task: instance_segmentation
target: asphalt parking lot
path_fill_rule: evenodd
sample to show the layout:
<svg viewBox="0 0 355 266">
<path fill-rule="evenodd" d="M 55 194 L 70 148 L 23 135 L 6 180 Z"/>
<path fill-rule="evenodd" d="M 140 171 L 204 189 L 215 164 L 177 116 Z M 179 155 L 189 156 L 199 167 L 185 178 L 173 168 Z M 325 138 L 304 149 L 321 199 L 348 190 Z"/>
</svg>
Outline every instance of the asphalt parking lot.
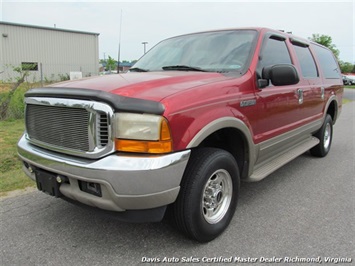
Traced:
<svg viewBox="0 0 355 266">
<path fill-rule="evenodd" d="M 346 99 L 350 100 L 355 101 L 355 89 L 349 89 L 345 88 L 344 91 L 343 97 Z"/>
</svg>

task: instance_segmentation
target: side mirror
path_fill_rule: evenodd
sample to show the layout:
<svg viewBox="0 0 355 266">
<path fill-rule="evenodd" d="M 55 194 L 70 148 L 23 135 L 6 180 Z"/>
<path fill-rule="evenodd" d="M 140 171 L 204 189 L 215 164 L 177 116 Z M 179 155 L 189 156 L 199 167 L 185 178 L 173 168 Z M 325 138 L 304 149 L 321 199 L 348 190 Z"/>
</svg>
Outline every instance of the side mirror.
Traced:
<svg viewBox="0 0 355 266">
<path fill-rule="evenodd" d="M 274 86 L 278 86 L 291 85 L 297 84 L 299 82 L 299 78 L 298 73 L 296 69 L 293 65 L 287 64 L 279 64 L 275 65 L 269 66 L 263 68 L 262 73 L 262 79 L 258 81 L 259 87 L 262 88 L 266 87 L 268 85 L 268 81 L 270 80 Z"/>
</svg>

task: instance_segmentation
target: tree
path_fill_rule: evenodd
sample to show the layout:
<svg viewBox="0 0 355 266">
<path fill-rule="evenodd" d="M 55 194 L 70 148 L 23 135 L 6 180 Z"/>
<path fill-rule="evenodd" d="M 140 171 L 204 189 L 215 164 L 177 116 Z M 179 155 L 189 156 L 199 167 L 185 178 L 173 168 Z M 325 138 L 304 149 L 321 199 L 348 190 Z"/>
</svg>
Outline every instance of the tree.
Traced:
<svg viewBox="0 0 355 266">
<path fill-rule="evenodd" d="M 339 61 L 339 65 L 342 73 L 349 73 L 353 72 L 354 74 L 355 66 L 355 65 L 354 65 L 349 62 L 347 62 Z"/>
<path fill-rule="evenodd" d="M 9 109 L 11 100 L 19 86 L 26 81 L 26 78 L 30 75 L 29 68 L 30 67 L 23 67 L 25 68 L 18 66 L 19 67 L 14 67 L 12 66 L 14 72 L 18 73 L 19 75 L 16 79 L 16 83 L 13 84 L 13 86 L 8 93 L 7 92 L 1 100 L 0 98 L 0 120 L 3 120 L 9 117 Z"/>
<path fill-rule="evenodd" d="M 106 67 L 106 70 L 112 71 L 110 70 L 115 70 L 117 65 L 115 60 L 110 56 L 108 56 Z"/>
<path fill-rule="evenodd" d="M 308 39 L 310 39 L 310 40 L 320 44 L 328 48 L 333 52 L 337 59 L 338 59 L 340 51 L 336 48 L 336 45 L 332 43 L 332 38 L 329 36 L 328 35 L 312 34 L 312 37 Z"/>
</svg>

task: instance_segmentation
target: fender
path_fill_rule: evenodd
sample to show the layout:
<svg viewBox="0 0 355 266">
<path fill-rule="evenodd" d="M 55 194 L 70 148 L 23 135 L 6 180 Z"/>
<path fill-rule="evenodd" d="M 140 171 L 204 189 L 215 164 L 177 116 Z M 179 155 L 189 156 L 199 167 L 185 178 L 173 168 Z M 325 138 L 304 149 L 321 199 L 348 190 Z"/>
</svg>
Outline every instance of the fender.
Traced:
<svg viewBox="0 0 355 266">
<path fill-rule="evenodd" d="M 252 134 L 251 136 L 250 130 L 245 123 L 241 120 L 234 117 L 229 116 L 225 117 L 219 118 L 209 123 L 200 130 L 189 143 L 186 148 L 190 149 L 196 147 L 201 144 L 203 140 L 213 133 L 221 129 L 226 128 L 231 128 L 238 129 L 244 136 L 247 142 L 248 147 L 249 151 L 249 174 L 254 166 L 257 157 L 258 151 L 258 145 L 255 145 L 252 139 Z"/>
</svg>

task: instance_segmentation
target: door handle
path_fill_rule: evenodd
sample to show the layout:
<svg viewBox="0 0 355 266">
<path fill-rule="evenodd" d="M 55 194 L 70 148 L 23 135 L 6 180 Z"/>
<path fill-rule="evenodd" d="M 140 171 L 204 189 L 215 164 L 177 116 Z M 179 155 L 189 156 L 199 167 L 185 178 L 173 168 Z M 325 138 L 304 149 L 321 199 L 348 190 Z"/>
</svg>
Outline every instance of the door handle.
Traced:
<svg viewBox="0 0 355 266">
<path fill-rule="evenodd" d="M 303 90 L 301 89 L 297 89 L 298 101 L 299 104 L 302 104 L 303 102 Z"/>
<path fill-rule="evenodd" d="M 325 96 L 325 88 L 323 87 L 321 87 L 321 99 L 324 100 Z"/>
</svg>

